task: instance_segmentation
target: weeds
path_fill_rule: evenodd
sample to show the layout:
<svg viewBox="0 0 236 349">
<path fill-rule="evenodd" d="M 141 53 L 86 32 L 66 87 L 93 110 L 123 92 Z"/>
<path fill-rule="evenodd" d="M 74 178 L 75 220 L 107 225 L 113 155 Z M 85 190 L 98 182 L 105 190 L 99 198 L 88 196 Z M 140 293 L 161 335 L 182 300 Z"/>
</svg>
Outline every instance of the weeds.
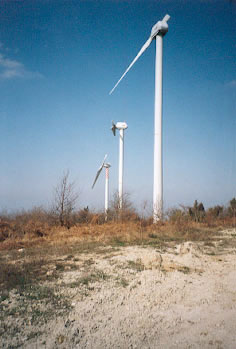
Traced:
<svg viewBox="0 0 236 349">
<path fill-rule="evenodd" d="M 70 309 L 70 304 L 68 300 L 56 294 L 56 290 L 52 288 L 44 286 L 36 285 L 28 285 L 22 290 L 16 290 L 10 293 L 8 297 L 7 302 L 1 302 L 1 312 L 0 319 L 2 320 L 10 316 L 10 317 L 18 315 L 23 318 L 27 317 L 31 324 L 45 323 L 55 315 L 55 311 L 57 311 L 57 315 L 63 314 Z M 14 299 L 14 302 L 8 300 L 9 298 Z"/>
<path fill-rule="evenodd" d="M 122 237 L 117 237 L 113 238 L 113 242 L 112 240 L 113 245 L 118 246 L 125 246 L 125 241 L 123 241 Z"/>
<path fill-rule="evenodd" d="M 87 273 L 76 280 L 70 283 L 65 284 L 65 286 L 72 288 L 81 288 L 79 287 L 84 286 L 89 290 L 93 290 L 93 286 L 92 288 L 90 285 L 95 283 L 101 281 L 109 279 L 109 275 L 108 275 L 101 270 L 96 270 L 96 269 L 89 273 Z"/>
<path fill-rule="evenodd" d="M 65 271 L 65 265 L 63 264 L 56 264 L 56 270 L 59 271 Z"/>
<path fill-rule="evenodd" d="M 179 266 L 178 271 L 185 273 L 183 274 L 187 274 L 191 272 L 191 269 L 189 267 L 185 266 L 181 267 L 180 268 Z"/>
<path fill-rule="evenodd" d="M 88 258 L 90 259 L 84 261 L 83 264 L 83 266 L 87 267 L 93 265 L 95 262 L 92 258 Z"/>
<path fill-rule="evenodd" d="M 19 316 L 23 319 L 27 319 L 32 324 L 45 323 L 50 319 L 55 316 L 55 311 L 57 315 L 61 315 L 67 312 L 70 308 L 70 302 L 58 293 L 58 290 L 54 287 L 45 286 L 41 283 L 47 280 L 46 270 L 49 261 L 45 258 L 33 259 L 25 254 L 24 258 L 21 258 L 16 254 L 17 259 L 14 261 L 2 261 L 0 277 L 0 284 L 1 288 L 0 295 L 0 319 L 5 320 L 9 317 Z"/>
<path fill-rule="evenodd" d="M 70 254 L 71 255 L 68 255 L 65 259 L 65 261 L 71 260 L 75 257 L 74 256 Z"/>
<path fill-rule="evenodd" d="M 125 288 L 126 287 L 130 284 L 128 282 L 125 278 L 121 277 L 121 278 L 118 277 L 116 278 L 117 286 L 121 286 Z"/>
<path fill-rule="evenodd" d="M 135 261 L 130 260 L 128 261 L 128 265 L 127 267 L 136 271 L 139 272 L 143 271 L 145 269 L 143 264 L 141 260 L 142 259 L 138 259 Z"/>
<path fill-rule="evenodd" d="M 27 340 L 33 339 L 34 338 L 40 336 L 43 332 L 40 331 L 34 332 L 33 331 L 31 332 L 27 335 Z"/>
<path fill-rule="evenodd" d="M 151 233 L 147 235 L 149 236 L 148 237 L 152 239 L 156 239 L 158 237 L 157 234 Z"/>
<path fill-rule="evenodd" d="M 27 286 L 33 284 L 37 279 L 42 281 L 45 273 L 42 268 L 45 263 L 43 260 L 34 260 L 29 262 L 23 262 L 19 261 L 18 263 L 8 263 L 2 264 L 1 268 L 0 279 L 0 283 L 2 291 L 7 290 L 9 291 L 15 288 L 20 291 L 24 290 Z"/>
</svg>

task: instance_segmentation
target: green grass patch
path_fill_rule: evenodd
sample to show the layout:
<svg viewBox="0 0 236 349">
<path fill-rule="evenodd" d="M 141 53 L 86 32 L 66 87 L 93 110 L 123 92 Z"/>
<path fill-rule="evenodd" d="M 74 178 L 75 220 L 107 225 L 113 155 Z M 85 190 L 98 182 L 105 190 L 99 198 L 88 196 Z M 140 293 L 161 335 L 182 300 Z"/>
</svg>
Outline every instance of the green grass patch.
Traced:
<svg viewBox="0 0 236 349">
<path fill-rule="evenodd" d="M 110 276 L 100 270 L 94 270 L 93 272 L 85 274 L 76 280 L 70 283 L 65 285 L 65 286 L 73 288 L 81 287 L 82 286 L 86 286 L 88 289 L 90 285 L 96 282 L 98 282 L 109 279 Z"/>
<path fill-rule="evenodd" d="M 117 276 L 116 281 L 117 286 L 121 286 L 125 288 L 126 287 L 130 284 L 128 282 L 125 278 L 121 277 L 122 278 L 118 277 Z"/>
<path fill-rule="evenodd" d="M 143 264 L 141 260 L 139 259 L 138 259 L 135 261 L 129 260 L 128 263 L 127 267 L 136 271 L 140 272 L 144 270 L 145 269 Z"/>
</svg>

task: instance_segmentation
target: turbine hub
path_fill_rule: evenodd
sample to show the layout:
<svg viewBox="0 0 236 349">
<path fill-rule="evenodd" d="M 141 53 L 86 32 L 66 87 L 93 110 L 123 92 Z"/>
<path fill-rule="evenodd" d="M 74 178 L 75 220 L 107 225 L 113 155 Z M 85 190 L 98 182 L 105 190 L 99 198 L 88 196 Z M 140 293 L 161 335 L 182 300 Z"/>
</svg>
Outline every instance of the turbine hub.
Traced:
<svg viewBox="0 0 236 349">
<path fill-rule="evenodd" d="M 151 34 L 151 38 L 154 39 L 157 35 L 161 35 L 164 36 L 168 31 L 168 26 L 167 22 L 171 16 L 167 15 L 162 19 L 164 20 L 159 21 L 152 27 Z"/>
<path fill-rule="evenodd" d="M 111 167 L 110 163 L 105 163 L 104 166 L 104 168 L 110 168 Z"/>
</svg>

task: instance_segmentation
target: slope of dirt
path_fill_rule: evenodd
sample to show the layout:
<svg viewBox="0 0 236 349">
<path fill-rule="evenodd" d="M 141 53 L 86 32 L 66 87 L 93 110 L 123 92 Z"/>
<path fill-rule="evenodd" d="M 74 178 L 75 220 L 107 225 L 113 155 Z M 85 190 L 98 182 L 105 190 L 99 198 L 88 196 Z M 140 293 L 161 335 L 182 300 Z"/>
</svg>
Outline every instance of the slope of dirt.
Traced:
<svg viewBox="0 0 236 349">
<path fill-rule="evenodd" d="M 10 293 L 1 299 L 1 322 L 0 331 L 2 348 L 147 348 L 231 348 L 236 348 L 236 237 L 235 230 L 223 231 L 212 243 L 186 242 L 177 245 L 173 243 L 161 249 L 149 246 L 109 247 L 90 252 L 62 256 L 55 262 L 52 257 L 44 272 L 45 276 L 35 290 L 33 286 L 26 290 L 12 289 Z"/>
</svg>

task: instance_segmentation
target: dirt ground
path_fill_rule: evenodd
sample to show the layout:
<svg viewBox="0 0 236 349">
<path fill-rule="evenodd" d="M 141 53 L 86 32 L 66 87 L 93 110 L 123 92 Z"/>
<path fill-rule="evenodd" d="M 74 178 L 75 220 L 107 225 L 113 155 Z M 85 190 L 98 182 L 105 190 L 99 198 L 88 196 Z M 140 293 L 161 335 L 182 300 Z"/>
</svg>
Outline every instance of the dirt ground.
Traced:
<svg viewBox="0 0 236 349">
<path fill-rule="evenodd" d="M 0 348 L 66 348 L 167 348 L 205 348 L 232 349 L 236 348 L 236 230 L 232 229 L 221 232 L 210 242 L 193 242 L 171 243 L 161 246 L 153 245 L 125 246 L 104 246 L 91 251 L 79 251 L 50 258 L 49 262 L 41 267 L 44 279 L 27 289 L 12 288 L 9 294 L 2 294 L 1 303 Z M 17 251 L 14 263 L 20 263 L 21 257 L 24 253 L 22 249 Z M 1 261 L 9 260 L 12 256 L 6 253 L 1 257 Z"/>
</svg>

